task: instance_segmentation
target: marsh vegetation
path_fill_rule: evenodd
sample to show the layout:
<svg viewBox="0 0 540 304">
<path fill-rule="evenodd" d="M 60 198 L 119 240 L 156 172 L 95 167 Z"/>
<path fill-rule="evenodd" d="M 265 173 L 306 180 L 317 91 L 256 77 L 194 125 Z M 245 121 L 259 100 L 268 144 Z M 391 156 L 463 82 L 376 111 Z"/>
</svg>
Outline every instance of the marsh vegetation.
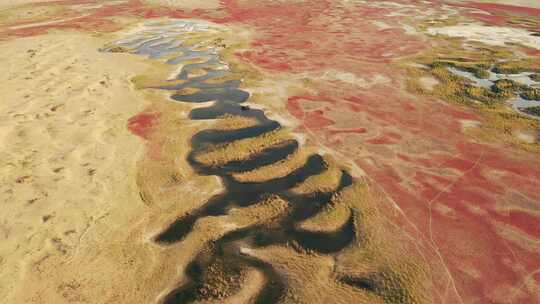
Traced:
<svg viewBox="0 0 540 304">
<path fill-rule="evenodd" d="M 144 38 L 136 37 L 122 41 L 118 44 L 136 54 L 145 55 L 172 65 L 181 65 L 176 78 L 167 80 L 153 76 L 137 76 L 133 80 L 137 87 L 170 92 L 172 101 L 184 104 L 209 103 L 192 109 L 188 116 L 193 120 L 214 121 L 208 128 L 198 131 L 191 139 L 191 150 L 186 161 L 198 175 L 218 175 L 226 189 L 187 213 L 181 215 L 154 238 L 155 242 L 162 246 L 198 241 L 194 235 L 202 234 L 208 241 L 184 269 L 188 279 L 164 296 L 163 303 L 207 302 L 262 303 L 328 301 L 337 297 L 346 303 L 368 300 L 372 303 L 418 303 L 424 297 L 418 272 L 407 268 L 404 263 L 420 269 L 422 264 L 396 252 L 392 242 L 401 234 L 386 226 L 377 206 L 378 200 L 367 187 L 368 181 L 351 175 L 348 168 L 329 155 L 320 155 L 315 149 L 302 146 L 292 133 L 276 121 L 268 118 L 264 111 L 246 105 L 251 95 L 243 90 L 234 70 L 222 62 L 223 57 L 231 60 L 226 51 L 221 54 L 216 50 L 214 35 L 217 30 L 211 25 L 180 21 L 144 27 L 142 31 Z M 358 263 L 365 272 L 354 272 L 327 267 L 328 263 L 339 264 L 337 257 L 346 252 L 343 263 Z M 246 279 L 255 273 L 263 277 L 256 286 L 250 286 Z M 311 289 L 312 277 L 321 275 L 318 288 Z M 180 29 L 191 31 L 198 28 L 198 34 L 179 35 Z M 315 296 L 321 290 L 326 290 L 325 300 Z M 367 252 L 381 258 L 364 260 Z M 250 296 L 235 302 L 244 292 Z M 218 48 L 227 42 L 221 39 Z M 363 280 L 370 284 L 356 284 Z"/>
</svg>

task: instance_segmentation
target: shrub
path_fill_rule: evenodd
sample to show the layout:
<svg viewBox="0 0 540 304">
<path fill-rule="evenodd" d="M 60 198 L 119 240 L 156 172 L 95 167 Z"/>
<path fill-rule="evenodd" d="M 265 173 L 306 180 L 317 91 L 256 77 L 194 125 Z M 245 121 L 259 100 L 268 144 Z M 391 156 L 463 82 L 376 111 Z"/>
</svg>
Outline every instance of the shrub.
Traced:
<svg viewBox="0 0 540 304">
<path fill-rule="evenodd" d="M 512 80 L 508 79 L 500 79 L 495 81 L 493 87 L 492 85 L 491 89 L 493 92 L 503 94 L 514 93 L 520 90 L 522 88 L 519 84 Z"/>
<path fill-rule="evenodd" d="M 531 65 L 531 62 L 525 61 L 507 61 L 509 62 L 504 62 L 496 64 L 493 70 L 495 72 L 501 74 L 518 74 L 524 72 L 536 72 L 540 71 L 540 69 L 536 68 L 533 68 L 533 65 Z"/>
</svg>

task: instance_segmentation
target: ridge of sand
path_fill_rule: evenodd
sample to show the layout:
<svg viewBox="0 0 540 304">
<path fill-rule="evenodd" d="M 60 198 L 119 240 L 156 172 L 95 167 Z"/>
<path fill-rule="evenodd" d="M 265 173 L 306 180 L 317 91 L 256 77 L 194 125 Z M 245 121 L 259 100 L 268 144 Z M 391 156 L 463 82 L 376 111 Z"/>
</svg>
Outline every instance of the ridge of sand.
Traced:
<svg viewBox="0 0 540 304">
<path fill-rule="evenodd" d="M 117 257 L 118 253 L 113 250 L 104 250 L 102 246 L 122 246 L 125 242 L 125 227 L 129 227 L 145 210 L 136 185 L 136 163 L 145 149 L 141 139 L 129 133 L 126 127 L 127 120 L 149 104 L 132 87 L 129 79 L 133 73 L 141 72 L 149 67 L 143 60 L 97 52 L 104 40 L 83 34 L 58 32 L 46 35 L 0 42 L 1 59 L 0 114 L 0 202 L 2 209 L 0 216 L 0 297 L 3 303 L 63 303 L 88 300 L 104 303 L 99 300 L 110 296 L 111 280 L 115 278 L 120 284 L 126 276 L 119 266 L 127 259 Z"/>
</svg>

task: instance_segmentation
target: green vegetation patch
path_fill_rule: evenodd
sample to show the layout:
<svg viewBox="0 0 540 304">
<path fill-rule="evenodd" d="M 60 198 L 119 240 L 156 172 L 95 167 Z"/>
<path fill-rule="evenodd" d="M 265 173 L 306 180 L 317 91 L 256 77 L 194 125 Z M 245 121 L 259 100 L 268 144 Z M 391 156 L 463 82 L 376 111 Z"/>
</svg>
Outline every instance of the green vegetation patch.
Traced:
<svg viewBox="0 0 540 304">
<path fill-rule="evenodd" d="M 502 79 L 496 80 L 490 88 L 479 87 L 470 83 L 469 79 L 458 76 L 448 70 L 448 66 L 459 70 L 472 73 L 478 78 L 489 78 L 488 69 L 494 65 L 493 72 L 501 74 L 518 74 L 526 72 L 537 72 L 538 68 L 534 68 L 536 62 L 532 60 L 512 60 L 493 64 L 483 59 L 476 61 L 472 58 L 456 57 L 443 57 L 441 58 L 436 58 L 427 66 L 431 69 L 431 73 L 441 81 L 442 85 L 437 87 L 438 93 L 448 99 L 466 104 L 471 102 L 478 101 L 489 107 L 495 107 L 519 95 L 523 98 L 529 100 L 536 100 L 540 99 L 540 89 L 536 88 L 532 88 L 518 83 L 510 79 Z"/>
<path fill-rule="evenodd" d="M 286 176 L 305 165 L 310 154 L 306 151 L 305 147 L 301 152 L 299 151 L 290 155 L 285 159 L 267 166 L 260 167 L 250 171 L 245 172 L 241 172 L 233 174 L 234 178 L 238 181 L 243 182 L 261 182 Z"/>
<path fill-rule="evenodd" d="M 327 193 L 336 190 L 339 186 L 341 180 L 342 174 L 342 168 L 336 163 L 334 159 L 328 156 L 325 156 L 324 159 L 326 166 L 326 170 L 321 173 L 317 175 L 313 175 L 309 177 L 304 181 L 292 189 L 291 188 L 291 192 L 300 195 L 305 195 L 317 193 Z"/>
<path fill-rule="evenodd" d="M 515 93 L 523 89 L 523 86 L 510 79 L 500 79 L 495 81 L 493 86 L 491 88 L 493 92 L 498 93 Z"/>
<path fill-rule="evenodd" d="M 299 224 L 299 228 L 303 230 L 314 232 L 319 232 L 330 233 L 339 231 L 347 222 L 350 218 L 352 213 L 350 208 L 347 204 L 343 204 L 338 197 L 334 196 L 331 203 L 324 207 L 323 210 L 314 216 L 304 221 Z"/>
<path fill-rule="evenodd" d="M 237 115 L 226 114 L 219 117 L 219 118 L 213 126 L 214 129 L 219 130 L 237 130 L 254 126 L 258 124 L 256 118 L 248 117 Z"/>
<path fill-rule="evenodd" d="M 535 116 L 540 117 L 540 106 L 534 106 L 536 107 L 531 107 L 523 109 L 524 112 Z"/>
<path fill-rule="evenodd" d="M 527 99 L 536 97 L 539 90 L 529 88 L 514 81 L 509 79 L 500 79 L 495 81 L 493 86 L 489 89 L 473 85 L 469 83 L 468 79 L 456 75 L 446 68 L 453 67 L 464 71 L 473 73 L 479 78 L 477 74 L 482 73 L 488 74 L 482 77 L 485 78 L 490 77 L 484 64 L 469 64 L 465 65 L 444 61 L 436 61 L 430 66 L 432 74 L 443 83 L 437 87 L 437 91 L 444 96 L 460 103 L 469 103 L 472 101 L 478 101 L 487 106 L 493 107 L 515 97 L 519 94 L 527 94 Z M 473 66 L 476 68 L 465 67 L 463 66 Z"/>
<path fill-rule="evenodd" d="M 520 16 L 511 16 L 507 23 L 513 26 L 521 27 L 522 28 L 526 28 L 531 31 L 534 31 L 533 36 L 540 36 L 540 32 L 539 34 L 538 30 L 540 27 L 540 20 L 539 18 Z"/>
<path fill-rule="evenodd" d="M 476 77 L 481 79 L 485 79 L 489 78 L 489 73 L 488 71 L 491 67 L 491 63 L 486 61 L 474 62 L 470 62 L 465 58 L 444 58 L 441 60 L 437 60 L 433 62 L 432 66 L 450 66 L 460 70 L 472 73 Z"/>
<path fill-rule="evenodd" d="M 538 88 L 526 88 L 521 94 L 520 96 L 525 99 L 528 100 L 540 100 L 540 89 Z"/>
<path fill-rule="evenodd" d="M 275 147 L 275 148 L 284 146 L 291 143 L 293 140 L 290 135 L 290 133 L 282 129 L 279 129 L 256 137 L 238 140 L 230 143 L 217 145 L 210 147 L 205 151 L 199 152 L 195 157 L 196 161 L 208 166 L 216 166 L 223 165 L 231 161 L 241 161 L 246 160 L 260 153 L 268 148 Z"/>
<path fill-rule="evenodd" d="M 540 68 L 536 67 L 533 61 L 524 59 L 522 60 L 513 60 L 501 62 L 495 64 L 493 70 L 495 73 L 504 74 L 519 74 L 525 72 L 531 72 L 538 73 L 540 72 Z"/>
<path fill-rule="evenodd" d="M 469 79 L 455 74 L 449 69 L 450 67 L 473 74 L 478 78 L 486 77 L 485 73 L 493 66 L 495 73 L 520 74 L 525 72 L 533 73 L 529 78 L 536 80 L 540 79 L 540 58 L 520 58 L 518 53 L 511 52 L 511 48 L 477 44 L 474 48 L 463 49 L 460 41 L 446 38 L 439 38 L 435 47 L 423 55 L 412 59 L 407 59 L 401 64 L 408 71 L 407 88 L 414 93 L 434 98 L 439 98 L 448 102 L 460 104 L 476 110 L 484 116 L 485 120 L 481 127 L 465 130 L 468 134 L 489 142 L 503 142 L 525 150 L 540 153 L 540 144 L 524 142 L 514 135 L 520 130 L 527 130 L 535 132 L 540 130 L 540 122 L 536 119 L 516 112 L 505 104 L 518 96 L 530 100 L 539 100 L 539 89 L 530 87 L 508 79 L 499 79 L 489 88 L 477 86 Z M 427 77 L 434 77 L 440 82 L 431 88 L 426 88 L 422 83 L 421 79 Z M 534 109 L 530 107 L 525 113 L 533 115 Z"/>
</svg>

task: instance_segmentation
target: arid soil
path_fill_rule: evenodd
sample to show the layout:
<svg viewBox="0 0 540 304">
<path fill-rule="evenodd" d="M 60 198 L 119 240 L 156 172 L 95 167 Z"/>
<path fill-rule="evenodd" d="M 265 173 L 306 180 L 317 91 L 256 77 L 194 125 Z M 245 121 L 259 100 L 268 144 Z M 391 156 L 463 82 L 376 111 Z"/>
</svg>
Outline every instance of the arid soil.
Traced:
<svg viewBox="0 0 540 304">
<path fill-rule="evenodd" d="M 535 1 L 322 1 L 136 1 L 10 1 L 0 3 L 1 96 L 0 111 L 0 203 L 0 296 L 7 303 L 493 303 L 537 303 L 540 299 L 540 232 L 538 228 L 540 172 L 540 122 L 511 108 L 517 93 L 534 100 L 537 90 L 507 82 L 488 92 L 451 73 L 450 67 L 481 75 L 494 68 L 514 73 L 540 74 L 538 35 L 540 11 Z"/>
<path fill-rule="evenodd" d="M 1 131 L 2 148 L 1 185 L 2 218 L 0 226 L 2 231 L 0 293 L 7 303 L 49 302 L 91 299 L 94 291 L 85 295 L 76 293 L 80 286 L 89 284 L 100 290 L 110 289 L 109 283 L 98 280 L 95 274 L 121 256 L 121 251 L 110 247 L 127 237 L 126 230 L 118 228 L 130 224 L 145 208 L 139 197 L 136 182 L 136 163 L 144 152 L 144 147 L 139 139 L 129 135 L 125 122 L 149 104 L 133 89 L 126 77 L 147 69 L 147 65 L 140 61 L 127 60 L 96 52 L 104 40 L 84 33 L 64 32 L 3 42 L 0 47 L 2 54 L 2 101 L 0 113 L 3 121 Z M 112 242 L 101 243 L 93 241 L 107 234 Z M 126 70 L 107 63 L 114 59 L 118 65 L 131 67 Z"/>
</svg>

